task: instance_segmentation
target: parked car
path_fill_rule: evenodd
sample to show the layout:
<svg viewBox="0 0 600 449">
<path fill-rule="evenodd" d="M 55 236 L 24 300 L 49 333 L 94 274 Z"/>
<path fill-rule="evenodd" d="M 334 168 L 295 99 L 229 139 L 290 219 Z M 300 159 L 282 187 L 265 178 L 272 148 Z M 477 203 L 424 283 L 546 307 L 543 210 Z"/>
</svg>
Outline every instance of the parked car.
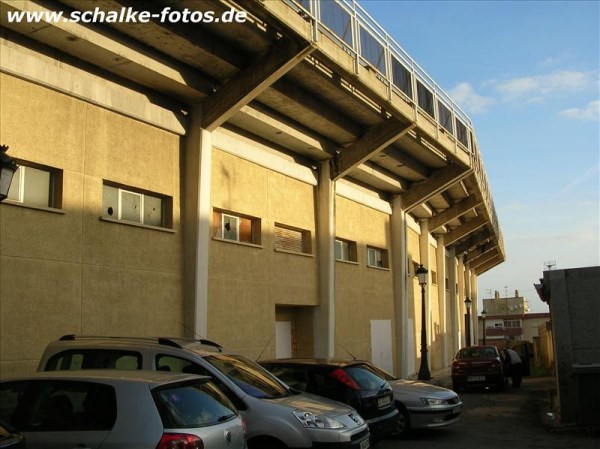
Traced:
<svg viewBox="0 0 600 449">
<path fill-rule="evenodd" d="M 9 425 L 0 419 L 0 449 L 25 449 L 25 441 L 24 437 Z"/>
<path fill-rule="evenodd" d="M 449 389 L 418 381 L 400 379 L 378 367 L 368 362 L 363 362 L 367 366 L 388 381 L 393 391 L 394 399 L 401 416 L 394 437 L 401 437 L 411 429 L 433 428 L 447 426 L 457 422 L 462 411 L 463 405 L 457 393 Z"/>
<path fill-rule="evenodd" d="M 495 346 L 471 346 L 460 349 L 453 360 L 451 372 L 452 376 L 453 390 L 457 392 L 464 387 L 494 387 L 500 390 L 504 389 L 505 383 L 504 378 L 503 363 L 500 354 Z"/>
<path fill-rule="evenodd" d="M 276 359 L 278 360 L 262 361 L 260 364 L 286 383 L 297 390 L 311 393 L 348 404 L 357 410 L 360 415 L 367 421 L 373 440 L 377 440 L 396 432 L 399 418 L 399 413 L 395 406 L 391 387 L 388 382 L 377 374 L 362 361 L 348 361 L 313 359 Z"/>
<path fill-rule="evenodd" d="M 139 449 L 197 449 L 206 447 L 226 449 L 245 449 L 246 445 L 242 418 L 224 394 L 205 376 L 139 371 L 92 370 L 88 371 L 47 372 L 11 379 L 3 379 L 0 383 L 0 418 L 19 430 L 26 438 L 28 447 L 34 449 L 54 449 L 60 447 L 98 449 L 134 448 Z"/>
<path fill-rule="evenodd" d="M 247 440 L 250 449 L 309 448 L 367 449 L 371 446 L 368 426 L 358 413 L 348 405 L 293 390 L 262 367 L 240 355 L 224 353 L 221 347 L 209 341 L 172 338 L 139 338 L 85 337 L 69 335 L 47 345 L 37 370 L 44 371 L 97 368 L 114 368 L 126 370 L 148 369 L 192 373 L 210 376 L 217 385 L 240 411 L 247 425 Z"/>
</svg>

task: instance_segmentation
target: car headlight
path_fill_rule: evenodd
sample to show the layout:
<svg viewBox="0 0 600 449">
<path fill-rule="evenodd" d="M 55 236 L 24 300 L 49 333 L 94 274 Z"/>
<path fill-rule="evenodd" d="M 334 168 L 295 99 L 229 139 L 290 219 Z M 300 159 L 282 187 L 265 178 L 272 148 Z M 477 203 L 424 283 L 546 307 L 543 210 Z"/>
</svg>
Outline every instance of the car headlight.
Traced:
<svg viewBox="0 0 600 449">
<path fill-rule="evenodd" d="M 301 422 L 303 426 L 307 428 L 328 429 L 337 429 L 345 427 L 342 423 L 334 419 L 324 415 L 318 415 L 311 412 L 299 410 L 292 411 L 297 419 Z"/>
<path fill-rule="evenodd" d="M 421 398 L 421 401 L 424 405 L 429 406 L 439 405 L 443 405 L 447 402 L 443 399 L 429 398 Z"/>
</svg>

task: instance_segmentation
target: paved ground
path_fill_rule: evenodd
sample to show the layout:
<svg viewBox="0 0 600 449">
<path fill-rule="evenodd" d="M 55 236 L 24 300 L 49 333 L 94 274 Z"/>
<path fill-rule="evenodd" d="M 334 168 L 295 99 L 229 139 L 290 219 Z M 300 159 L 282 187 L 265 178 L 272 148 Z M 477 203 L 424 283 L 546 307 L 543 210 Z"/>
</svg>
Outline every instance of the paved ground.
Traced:
<svg viewBox="0 0 600 449">
<path fill-rule="evenodd" d="M 460 395 L 464 405 L 464 410 L 458 423 L 447 428 L 414 432 L 406 438 L 396 441 L 381 441 L 373 449 L 480 449 L 600 449 L 600 439 L 598 434 L 591 435 L 583 431 L 556 427 L 549 415 L 551 401 L 549 392 L 555 384 L 553 378 L 525 378 L 521 387 L 517 389 L 509 387 L 503 392 L 494 392 L 482 390 L 463 392 Z"/>
</svg>

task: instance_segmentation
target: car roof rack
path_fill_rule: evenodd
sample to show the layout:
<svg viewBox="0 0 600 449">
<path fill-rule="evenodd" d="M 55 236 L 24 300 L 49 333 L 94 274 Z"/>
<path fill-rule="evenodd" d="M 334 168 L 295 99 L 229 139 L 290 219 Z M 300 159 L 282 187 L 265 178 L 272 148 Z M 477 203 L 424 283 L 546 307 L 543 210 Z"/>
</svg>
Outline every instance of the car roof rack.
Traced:
<svg viewBox="0 0 600 449">
<path fill-rule="evenodd" d="M 185 344 L 196 343 L 214 348 L 218 350 L 218 352 L 222 352 L 223 348 L 222 346 L 215 342 L 210 340 L 201 338 L 195 339 L 196 338 L 173 337 L 141 337 L 137 336 L 133 337 L 119 336 L 108 336 L 86 335 L 67 334 L 60 337 L 58 341 L 71 341 L 81 339 L 104 339 L 127 340 L 135 340 L 161 344 L 163 345 L 182 349 L 187 348 Z"/>
</svg>

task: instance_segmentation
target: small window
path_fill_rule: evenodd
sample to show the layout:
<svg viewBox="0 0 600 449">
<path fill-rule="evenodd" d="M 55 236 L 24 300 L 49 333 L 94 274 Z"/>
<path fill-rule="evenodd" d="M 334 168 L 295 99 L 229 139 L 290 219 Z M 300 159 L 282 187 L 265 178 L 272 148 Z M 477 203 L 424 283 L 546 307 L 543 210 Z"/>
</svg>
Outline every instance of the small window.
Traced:
<svg viewBox="0 0 600 449">
<path fill-rule="evenodd" d="M 8 194 L 7 199 L 25 205 L 36 207 L 62 208 L 62 170 L 22 161 L 18 161 L 19 167 L 15 173 Z"/>
<path fill-rule="evenodd" d="M 141 224 L 158 227 L 172 228 L 172 199 L 166 196 L 105 182 L 103 186 L 103 217 L 128 222 Z"/>
<path fill-rule="evenodd" d="M 431 278 L 432 284 L 437 285 L 437 272 L 433 270 L 431 272 Z"/>
<path fill-rule="evenodd" d="M 423 84 L 419 81 L 417 81 L 417 86 L 418 106 L 427 113 L 430 117 L 434 118 L 434 104 L 433 93 Z"/>
<path fill-rule="evenodd" d="M 387 250 L 371 247 L 367 247 L 368 262 L 368 266 L 372 267 L 385 268 L 389 268 L 388 257 L 388 252 Z"/>
<path fill-rule="evenodd" d="M 335 239 L 335 256 L 336 260 L 345 261 L 357 262 L 357 247 L 356 242 L 340 239 Z"/>
<path fill-rule="evenodd" d="M 310 231 L 290 227 L 276 223 L 274 230 L 274 241 L 275 249 L 280 250 L 289 251 L 307 254 L 311 254 L 312 250 L 311 245 L 311 235 Z"/>
<path fill-rule="evenodd" d="M 440 101 L 438 101 L 439 122 L 442 127 L 447 131 L 452 134 L 454 133 L 453 120 L 452 112 Z"/>
<path fill-rule="evenodd" d="M 217 238 L 238 242 L 255 244 L 260 245 L 261 241 L 261 234 L 260 219 L 253 217 L 223 211 L 215 210 L 213 213 L 213 218 L 214 236 Z"/>
<path fill-rule="evenodd" d="M 392 74 L 393 84 L 401 90 L 410 98 L 412 98 L 412 85 L 411 72 L 407 69 L 394 57 L 392 57 Z"/>
</svg>

